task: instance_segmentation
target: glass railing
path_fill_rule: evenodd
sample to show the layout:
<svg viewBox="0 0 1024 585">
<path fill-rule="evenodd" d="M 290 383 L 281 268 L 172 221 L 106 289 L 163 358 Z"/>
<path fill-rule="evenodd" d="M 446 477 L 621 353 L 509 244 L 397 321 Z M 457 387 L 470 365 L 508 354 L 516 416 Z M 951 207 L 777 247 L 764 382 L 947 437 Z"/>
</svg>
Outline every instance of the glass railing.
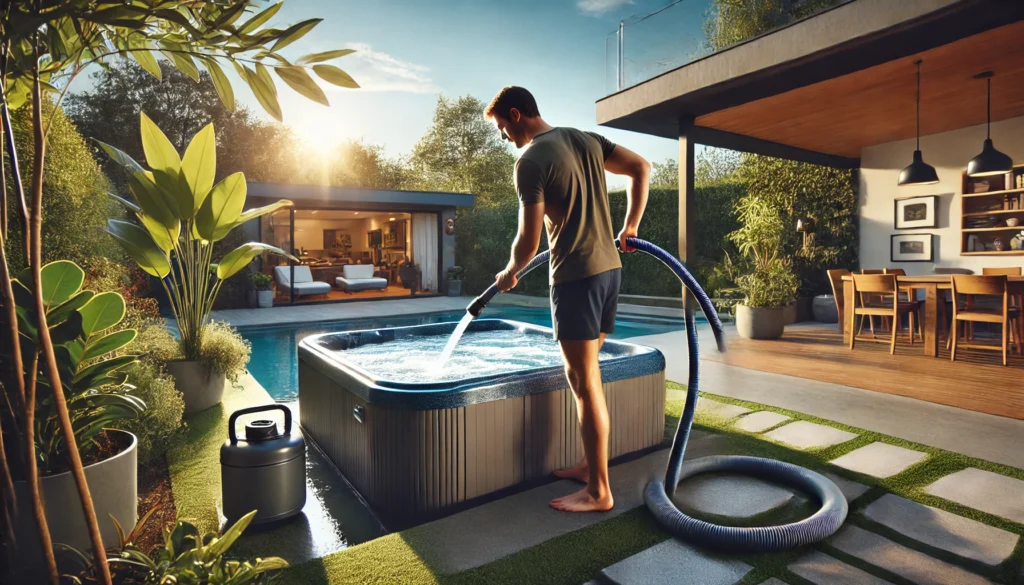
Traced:
<svg viewBox="0 0 1024 585">
<path fill-rule="evenodd" d="M 677 0 L 654 12 L 633 16 L 620 22 L 618 29 L 606 38 L 606 89 L 609 94 L 628 88 L 706 56 L 757 36 L 771 32 L 794 22 L 851 0 Z"/>
</svg>

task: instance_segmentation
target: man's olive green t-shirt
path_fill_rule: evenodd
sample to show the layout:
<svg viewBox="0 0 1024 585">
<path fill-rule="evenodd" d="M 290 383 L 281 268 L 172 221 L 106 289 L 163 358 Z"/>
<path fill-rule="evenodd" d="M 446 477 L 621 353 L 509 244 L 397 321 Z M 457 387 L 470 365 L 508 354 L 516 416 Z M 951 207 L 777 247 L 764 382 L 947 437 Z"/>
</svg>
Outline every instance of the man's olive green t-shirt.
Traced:
<svg viewBox="0 0 1024 585">
<path fill-rule="evenodd" d="M 518 195 L 523 206 L 544 202 L 545 223 L 551 253 L 550 266 L 550 282 L 555 285 L 584 278 L 621 267 L 611 220 L 606 183 L 604 162 L 616 145 L 598 134 L 567 128 L 555 128 L 536 136 L 516 164 L 515 181 Z"/>
</svg>

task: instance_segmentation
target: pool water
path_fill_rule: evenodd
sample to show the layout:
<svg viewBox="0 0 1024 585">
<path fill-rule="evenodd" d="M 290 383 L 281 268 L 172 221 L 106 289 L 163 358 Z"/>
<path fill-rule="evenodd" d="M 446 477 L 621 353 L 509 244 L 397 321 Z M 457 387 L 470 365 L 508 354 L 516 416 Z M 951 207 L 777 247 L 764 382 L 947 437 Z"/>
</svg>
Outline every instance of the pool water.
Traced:
<svg viewBox="0 0 1024 585">
<path fill-rule="evenodd" d="M 460 321 L 465 311 L 443 313 L 381 317 L 366 319 L 287 325 L 240 327 L 239 331 L 253 346 L 248 370 L 277 401 L 292 401 L 298 396 L 298 370 L 297 343 L 307 336 L 320 333 L 387 328 Z M 610 337 L 619 339 L 684 330 L 683 319 L 642 316 L 620 313 L 616 319 L 615 332 Z M 487 308 L 482 317 L 487 318 L 514 320 L 551 328 L 550 309 L 535 307 L 514 307 L 500 306 Z M 416 345 L 401 350 L 404 362 L 415 359 L 418 364 L 417 376 L 422 372 L 424 361 L 428 357 L 432 358 L 429 363 L 437 362 L 448 336 L 440 336 L 437 347 L 429 351 L 420 346 L 424 338 L 417 338 Z M 515 351 L 533 354 L 532 359 L 547 351 L 557 365 L 560 361 L 557 344 L 547 338 L 550 343 L 547 350 L 529 349 L 514 343 Z M 460 362 L 460 367 L 483 367 L 478 363 L 472 366 L 464 358 L 466 349 L 461 347 L 465 340 L 456 348 L 449 366 Z M 521 357 L 504 355 L 502 359 L 511 360 L 498 367 L 511 367 Z M 394 364 L 394 354 L 390 349 L 385 356 Z M 510 352 L 509 346 L 499 351 Z M 523 364 L 516 367 L 535 367 Z"/>
<path fill-rule="evenodd" d="M 438 357 L 449 339 L 449 335 L 412 336 L 399 338 L 385 343 L 364 344 L 350 349 L 335 351 L 341 358 L 374 376 L 396 382 L 425 383 L 463 379 L 561 365 L 560 347 L 551 337 L 512 330 L 470 331 L 463 336 L 446 365 L 442 368 Z M 612 355 L 603 351 L 600 358 L 607 359 Z"/>
</svg>

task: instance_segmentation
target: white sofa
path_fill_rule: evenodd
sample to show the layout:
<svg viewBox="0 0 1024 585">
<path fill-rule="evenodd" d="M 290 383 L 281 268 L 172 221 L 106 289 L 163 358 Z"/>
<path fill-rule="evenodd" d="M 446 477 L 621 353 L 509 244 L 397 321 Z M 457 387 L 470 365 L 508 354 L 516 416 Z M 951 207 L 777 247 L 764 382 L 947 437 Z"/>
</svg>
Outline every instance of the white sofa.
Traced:
<svg viewBox="0 0 1024 585">
<path fill-rule="evenodd" d="M 290 282 L 290 266 L 276 266 L 274 271 L 279 291 L 289 295 L 292 288 L 296 296 L 321 295 L 327 295 L 331 290 L 331 286 L 328 282 L 314 281 L 309 267 L 296 265 L 294 268 L 294 283 Z"/>
<path fill-rule="evenodd" d="M 388 280 L 384 278 L 374 277 L 374 266 L 370 264 L 364 264 L 356 265 L 347 265 L 343 267 L 343 276 L 336 277 L 336 285 L 342 290 L 348 292 L 354 292 L 368 290 L 385 290 L 388 285 Z"/>
</svg>

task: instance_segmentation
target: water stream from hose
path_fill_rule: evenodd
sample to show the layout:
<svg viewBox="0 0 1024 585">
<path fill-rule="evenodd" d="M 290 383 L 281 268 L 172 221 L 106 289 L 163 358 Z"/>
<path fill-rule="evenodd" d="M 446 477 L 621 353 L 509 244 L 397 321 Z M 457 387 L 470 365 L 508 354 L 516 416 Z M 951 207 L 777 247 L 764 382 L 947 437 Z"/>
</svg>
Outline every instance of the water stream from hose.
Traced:
<svg viewBox="0 0 1024 585">
<path fill-rule="evenodd" d="M 455 348 L 466 330 L 475 317 L 472 313 L 467 312 L 460 321 L 453 332 L 442 352 L 441 357 L 436 367 L 439 370 L 443 369 L 449 360 Z"/>
</svg>

